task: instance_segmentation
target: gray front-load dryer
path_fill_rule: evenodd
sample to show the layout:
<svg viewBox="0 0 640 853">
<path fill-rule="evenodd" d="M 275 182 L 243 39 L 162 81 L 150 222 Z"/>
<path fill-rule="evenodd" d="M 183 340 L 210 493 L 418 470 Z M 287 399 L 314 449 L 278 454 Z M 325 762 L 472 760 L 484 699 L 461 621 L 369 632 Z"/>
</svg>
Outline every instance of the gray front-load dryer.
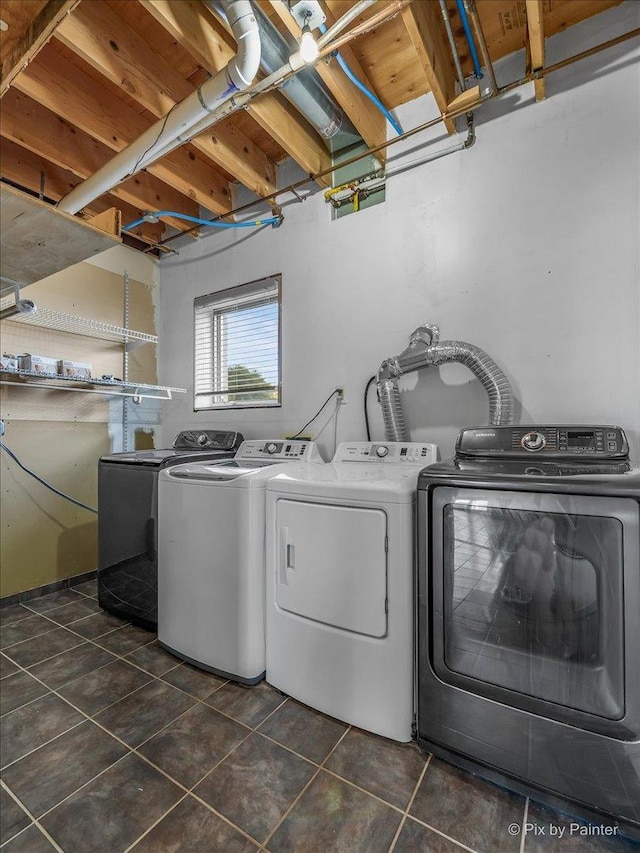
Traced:
<svg viewBox="0 0 640 853">
<path fill-rule="evenodd" d="M 418 484 L 418 740 L 421 745 L 449 759 L 480 764 L 524 790 L 579 804 L 584 812 L 599 812 L 640 829 L 640 470 L 630 465 L 625 435 L 617 426 L 553 426 L 535 427 L 485 427 L 461 432 L 455 459 L 423 470 Z"/>
</svg>

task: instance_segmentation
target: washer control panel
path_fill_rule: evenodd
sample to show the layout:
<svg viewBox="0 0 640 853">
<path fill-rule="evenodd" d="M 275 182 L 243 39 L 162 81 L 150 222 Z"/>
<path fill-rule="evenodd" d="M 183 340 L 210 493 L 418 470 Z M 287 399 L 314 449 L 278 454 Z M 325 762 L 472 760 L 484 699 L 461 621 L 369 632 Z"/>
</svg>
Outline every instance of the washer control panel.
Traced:
<svg viewBox="0 0 640 853">
<path fill-rule="evenodd" d="M 238 460 L 258 459 L 276 462 L 293 461 L 318 461 L 321 457 L 316 443 L 308 440 L 287 440 L 276 439 L 272 440 L 252 440 L 244 441 L 240 446 L 234 458 Z"/>
<path fill-rule="evenodd" d="M 514 458 L 525 458 L 535 455 L 556 458 L 627 458 L 629 451 L 626 437 L 621 427 L 604 425 L 532 425 L 513 427 L 484 427 L 463 429 L 459 434 L 456 445 L 456 456 L 473 457 L 500 456 Z"/>
<path fill-rule="evenodd" d="M 437 461 L 438 450 L 436 444 L 425 444 L 414 442 L 344 442 L 339 445 L 333 458 L 333 462 L 356 462 L 406 464 L 419 464 L 424 467 Z"/>
</svg>

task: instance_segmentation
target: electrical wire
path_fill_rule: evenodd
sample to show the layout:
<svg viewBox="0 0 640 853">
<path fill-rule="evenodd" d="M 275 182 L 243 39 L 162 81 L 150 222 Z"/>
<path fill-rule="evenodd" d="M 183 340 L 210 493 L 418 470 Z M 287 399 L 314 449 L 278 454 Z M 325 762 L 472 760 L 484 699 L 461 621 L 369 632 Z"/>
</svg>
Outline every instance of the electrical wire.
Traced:
<svg viewBox="0 0 640 853">
<path fill-rule="evenodd" d="M 168 120 L 173 111 L 176 109 L 180 102 L 177 102 L 166 114 L 163 122 L 155 139 L 147 149 L 140 155 L 133 168 L 127 177 L 130 177 L 136 173 L 139 165 L 152 148 L 157 144 L 165 129 Z"/>
<path fill-rule="evenodd" d="M 282 220 L 282 216 L 273 216 L 262 219 L 248 221 L 228 223 L 217 220 L 209 220 L 203 219 L 178 212 L 165 210 L 152 213 L 156 219 L 168 216 L 175 218 L 182 219 L 200 225 L 228 229 L 232 228 L 255 227 L 272 224 L 281 224 Z M 126 231 L 152 220 L 148 219 L 144 216 L 123 226 L 121 229 Z"/>
<path fill-rule="evenodd" d="M 307 427 L 313 423 L 318 417 L 328 404 L 334 396 L 340 393 L 338 389 L 334 389 L 316 413 L 296 434 L 289 437 L 290 439 L 294 439 L 301 435 Z"/>
<path fill-rule="evenodd" d="M 368 399 L 368 394 L 371 384 L 376 380 L 376 376 L 374 374 L 368 381 L 365 388 L 364 395 L 363 404 L 364 412 L 364 416 L 366 431 L 366 436 L 368 441 L 372 440 L 371 439 L 370 428 L 367 403 Z"/>
<path fill-rule="evenodd" d="M 93 513 L 98 514 L 98 510 L 83 503 L 70 496 L 51 485 L 34 472 L 24 465 L 13 451 L 4 444 L 4 442 L 0 441 L 0 448 L 6 452 L 21 469 L 34 478 L 52 492 L 76 505 Z"/>
<path fill-rule="evenodd" d="M 352 71 L 340 53 L 336 50 L 335 56 L 338 63 L 341 68 L 354 85 L 370 100 L 387 119 L 397 134 L 401 136 L 404 132 L 400 124 L 374 93 L 367 88 Z M 325 25 L 321 24 L 319 28 L 321 33 L 324 34 L 328 31 Z"/>
</svg>

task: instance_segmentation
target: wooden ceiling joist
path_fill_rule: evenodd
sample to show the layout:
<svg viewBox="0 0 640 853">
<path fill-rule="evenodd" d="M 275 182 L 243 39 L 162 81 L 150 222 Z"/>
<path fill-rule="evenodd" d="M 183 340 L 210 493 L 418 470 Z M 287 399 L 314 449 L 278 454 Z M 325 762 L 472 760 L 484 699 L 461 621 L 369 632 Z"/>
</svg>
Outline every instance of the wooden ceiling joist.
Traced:
<svg viewBox="0 0 640 853">
<path fill-rule="evenodd" d="M 31 62 L 51 37 L 56 29 L 61 23 L 78 4 L 81 0 L 48 0 L 10 51 L 7 57 L 3 57 L 0 87 L 0 96 L 5 94 L 13 80 L 22 69 Z"/>
<path fill-rule="evenodd" d="M 544 27 L 543 18 L 543 0 L 526 0 L 527 26 L 529 51 L 531 59 L 531 71 L 536 71 L 544 68 L 545 54 Z M 537 102 L 545 99 L 545 78 L 534 80 L 535 95 Z"/>
<path fill-rule="evenodd" d="M 44 175 L 44 197 L 57 202 L 78 182 L 73 174 L 65 170 L 3 138 L 0 140 L 3 177 L 32 192 L 39 193 Z M 101 213 L 114 206 L 118 207 L 127 221 L 133 221 L 141 216 L 141 211 L 111 196 L 107 195 L 91 203 L 85 212 L 91 216 Z M 162 239 L 163 231 L 162 224 L 145 223 L 131 233 L 146 243 L 153 244 Z"/>
<path fill-rule="evenodd" d="M 81 179 L 86 179 L 112 158 L 112 152 L 109 148 L 68 123 L 20 92 L 10 90 L 3 100 L 0 133 L 3 137 L 50 161 Z M 192 216 L 199 216 L 199 206 L 189 198 L 145 172 L 142 172 L 111 190 L 111 195 L 143 210 L 158 210 L 163 203 L 172 204 L 169 209 Z M 180 230 L 187 230 L 192 226 L 184 220 L 167 218 L 167 222 Z"/>
<path fill-rule="evenodd" d="M 440 112 L 444 114 L 455 96 L 455 70 L 447 40 L 439 4 L 435 2 L 415 2 L 401 12 L 410 39 L 417 54 Z M 447 119 L 444 124 L 450 134 L 455 132 L 454 120 Z"/>
<path fill-rule="evenodd" d="M 149 127 L 149 121 L 123 102 L 105 99 L 100 86 L 95 80 L 54 51 L 50 45 L 40 53 L 39 60 L 16 78 L 15 87 L 56 114 L 114 151 L 120 151 Z M 228 184 L 221 175 L 199 158 L 186 146 L 148 167 L 146 171 L 197 203 L 217 213 L 224 214 L 231 210 L 231 196 Z"/>
<path fill-rule="evenodd" d="M 321 61 L 314 68 L 332 95 L 369 147 L 376 147 L 386 141 L 386 118 L 374 104 L 352 83 L 336 61 L 327 62 Z M 297 41 L 301 34 L 301 28 L 291 14 L 287 4 L 281 0 L 270 0 L 273 9 L 288 31 Z M 354 74 L 368 89 L 373 89 L 351 48 L 346 44 L 340 51 L 341 55 Z M 327 17 L 327 28 L 336 22 L 329 11 Z M 384 157 L 384 151 L 378 155 Z"/>
<path fill-rule="evenodd" d="M 177 4 L 167 0 L 139 0 L 142 4 L 182 47 L 186 49 L 205 70 L 213 74 L 223 68 L 236 51 L 233 39 L 199 0 L 182 0 Z M 252 100 L 246 109 L 248 113 L 300 166 L 307 173 L 314 174 L 331 168 L 331 160 L 328 150 L 318 135 L 296 111 L 277 94 L 267 94 Z M 328 180 L 324 179 L 321 183 L 328 186 Z"/>
<path fill-rule="evenodd" d="M 56 38 L 112 82 L 119 86 L 138 103 L 158 118 L 165 116 L 173 106 L 191 94 L 194 89 L 193 85 L 176 71 L 170 62 L 156 52 L 120 17 L 106 3 L 85 1 L 72 16 L 68 17 L 56 32 Z M 269 195 L 275 191 L 275 164 L 244 134 L 227 120 L 216 125 L 211 131 L 192 140 L 193 146 L 258 195 Z"/>
</svg>

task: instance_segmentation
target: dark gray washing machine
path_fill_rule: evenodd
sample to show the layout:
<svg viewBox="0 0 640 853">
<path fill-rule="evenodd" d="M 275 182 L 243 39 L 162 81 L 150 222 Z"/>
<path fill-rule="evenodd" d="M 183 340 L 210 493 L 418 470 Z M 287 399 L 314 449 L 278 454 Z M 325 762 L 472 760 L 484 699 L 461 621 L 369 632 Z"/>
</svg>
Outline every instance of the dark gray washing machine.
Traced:
<svg viewBox="0 0 640 853">
<path fill-rule="evenodd" d="M 618 426 L 558 426 L 468 428 L 459 434 L 454 460 L 433 465 L 420 474 L 418 489 L 418 742 L 424 747 L 465 766 L 483 765 L 526 791 L 544 792 L 640 828 L 640 470 L 629 465 L 627 440 Z"/>
<path fill-rule="evenodd" d="M 193 430 L 178 433 L 171 449 L 151 450 L 112 454 L 101 458 L 98 467 L 98 541 L 99 549 L 98 572 L 98 600 L 101 607 L 117 616 L 153 630 L 157 625 L 157 509 L 158 473 L 163 468 L 184 463 L 232 458 L 243 439 L 240 433 L 232 431 Z"/>
</svg>

